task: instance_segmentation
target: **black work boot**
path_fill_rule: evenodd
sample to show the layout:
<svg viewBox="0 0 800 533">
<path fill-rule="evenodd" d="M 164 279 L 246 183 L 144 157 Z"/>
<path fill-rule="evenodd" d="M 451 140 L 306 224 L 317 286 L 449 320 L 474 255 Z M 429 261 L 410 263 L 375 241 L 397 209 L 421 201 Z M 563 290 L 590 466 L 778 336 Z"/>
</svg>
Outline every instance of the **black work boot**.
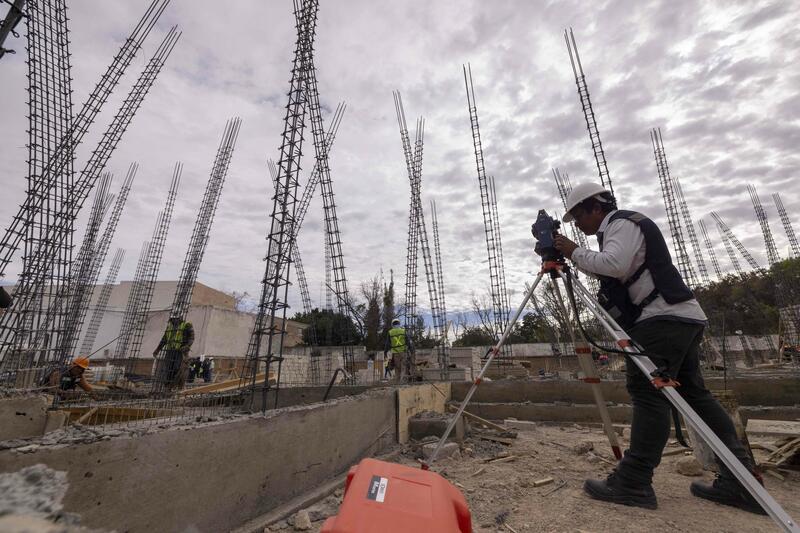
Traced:
<svg viewBox="0 0 800 533">
<path fill-rule="evenodd" d="M 719 476 L 710 484 L 699 481 L 692 482 L 690 486 L 690 491 L 694 496 L 747 511 L 756 514 L 765 515 L 767 514 L 761 506 L 739 482 L 735 478 L 731 478 Z M 759 476 L 757 479 L 764 485 Z"/>
<path fill-rule="evenodd" d="M 586 480 L 584 484 L 584 490 L 591 498 L 599 500 L 624 505 L 640 507 L 653 510 L 657 509 L 657 498 L 651 485 L 632 485 L 625 482 L 618 477 L 615 472 L 608 476 L 606 480 Z"/>
</svg>

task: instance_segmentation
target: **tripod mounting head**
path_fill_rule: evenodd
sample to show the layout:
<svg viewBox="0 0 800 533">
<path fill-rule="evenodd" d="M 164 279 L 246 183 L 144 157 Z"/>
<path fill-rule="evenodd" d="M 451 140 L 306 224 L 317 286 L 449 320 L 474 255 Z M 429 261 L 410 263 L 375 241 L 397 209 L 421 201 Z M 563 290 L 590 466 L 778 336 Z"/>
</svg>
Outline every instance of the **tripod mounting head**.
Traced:
<svg viewBox="0 0 800 533">
<path fill-rule="evenodd" d="M 543 210 L 539 210 L 537 218 L 533 225 L 531 230 L 536 243 L 534 250 L 536 254 L 542 257 L 543 262 L 553 262 L 564 263 L 564 256 L 555 247 L 554 240 L 561 225 L 559 221 L 550 216 Z"/>
</svg>

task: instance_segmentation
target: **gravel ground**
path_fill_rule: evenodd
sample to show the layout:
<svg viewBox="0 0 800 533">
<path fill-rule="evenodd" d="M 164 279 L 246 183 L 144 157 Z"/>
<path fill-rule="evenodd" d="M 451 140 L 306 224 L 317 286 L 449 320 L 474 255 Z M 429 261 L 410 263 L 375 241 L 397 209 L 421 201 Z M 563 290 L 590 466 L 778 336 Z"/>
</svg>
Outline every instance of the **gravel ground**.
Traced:
<svg viewBox="0 0 800 533">
<path fill-rule="evenodd" d="M 713 480 L 713 472 L 703 472 L 701 476 L 692 477 L 677 473 L 677 463 L 686 455 L 672 442 L 667 448 L 667 453 L 655 475 L 654 486 L 660 507 L 655 511 L 598 502 L 583 494 L 582 485 L 586 478 L 604 478 L 613 468 L 611 451 L 603 433 L 599 430 L 579 426 L 563 427 L 539 426 L 531 431 L 521 431 L 510 447 L 480 440 L 474 434 L 465 441 L 456 456 L 438 461 L 435 469 L 458 487 L 466 497 L 472 514 L 473 530 L 477 532 L 511 531 L 521 532 L 634 532 L 663 530 L 693 532 L 732 532 L 777 530 L 771 519 L 698 499 L 689 494 L 689 484 L 696 479 Z M 784 481 L 765 476 L 766 488 L 791 516 L 800 519 L 800 472 L 790 472 Z M 325 517 L 336 513 L 342 498 L 341 489 L 335 494 L 309 508 L 310 531 L 319 532 Z M 416 466 L 414 446 L 408 446 L 396 462 Z M 294 531 L 295 516 L 270 527 L 270 531 Z M 516 456 L 507 462 L 487 463 L 488 459 L 507 455 Z M 552 476 L 554 482 L 538 487 L 533 486 L 535 481 Z M 755 451 L 757 458 L 765 452 Z"/>
</svg>

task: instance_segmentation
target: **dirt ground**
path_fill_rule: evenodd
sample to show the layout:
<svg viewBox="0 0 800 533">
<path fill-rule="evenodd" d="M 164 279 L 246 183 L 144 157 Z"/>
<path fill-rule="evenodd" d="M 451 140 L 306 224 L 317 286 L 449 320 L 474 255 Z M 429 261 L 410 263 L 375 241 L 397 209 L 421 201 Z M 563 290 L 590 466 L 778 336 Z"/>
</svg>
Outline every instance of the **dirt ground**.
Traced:
<svg viewBox="0 0 800 533">
<path fill-rule="evenodd" d="M 510 446 L 482 440 L 474 434 L 466 439 L 456 456 L 438 461 L 434 469 L 456 485 L 465 496 L 472 514 L 473 530 L 477 532 L 635 532 L 660 530 L 694 532 L 733 532 L 778 530 L 770 518 L 719 505 L 693 497 L 689 491 L 689 483 L 696 479 L 713 480 L 713 472 L 704 472 L 701 477 L 690 477 L 677 473 L 676 464 L 684 453 L 665 456 L 655 475 L 654 486 L 660 507 L 655 511 L 598 502 L 583 494 L 582 485 L 586 478 L 603 478 L 613 469 L 612 454 L 602 431 L 576 426 L 566 427 L 538 426 L 532 430 L 520 431 Z M 766 488 L 794 519 L 800 518 L 800 472 L 790 472 L 784 481 L 765 475 Z M 325 517 L 336 513 L 342 497 L 342 490 L 308 509 L 311 531 L 319 532 Z M 417 467 L 414 446 L 407 446 L 397 462 Z M 272 526 L 269 531 L 295 531 L 295 516 Z M 489 459 L 507 454 L 515 456 L 514 460 L 486 463 Z M 534 482 L 548 477 L 554 478 L 555 482 L 534 488 Z M 679 449 L 676 443 L 671 442 L 666 452 Z M 765 452 L 755 451 L 757 457 Z"/>
</svg>

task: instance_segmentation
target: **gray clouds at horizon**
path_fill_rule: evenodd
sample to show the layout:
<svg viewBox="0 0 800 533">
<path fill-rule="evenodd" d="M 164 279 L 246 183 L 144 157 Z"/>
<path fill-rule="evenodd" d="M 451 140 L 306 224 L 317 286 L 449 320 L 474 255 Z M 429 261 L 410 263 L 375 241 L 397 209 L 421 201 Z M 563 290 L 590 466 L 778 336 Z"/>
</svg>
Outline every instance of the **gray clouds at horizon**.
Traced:
<svg viewBox="0 0 800 533">
<path fill-rule="evenodd" d="M 327 119 L 339 100 L 349 104 L 331 155 L 331 167 L 350 290 L 379 271 L 394 271 L 400 299 L 403 293 L 409 189 L 391 95 L 393 88 L 401 91 L 410 125 L 419 114 L 426 118 L 423 205 L 435 198 L 439 216 L 448 309 L 466 309 L 472 292 L 483 292 L 489 283 L 481 210 L 461 66 L 471 62 L 487 170 L 496 180 L 508 286 L 517 295 L 537 265 L 529 230 L 537 209 L 562 210 L 550 169 L 556 166 L 569 173 L 573 183 L 598 179 L 562 35 L 563 28 L 573 26 L 619 203 L 652 216 L 668 233 L 648 131 L 661 126 L 672 175 L 680 177 L 694 219 L 704 217 L 724 269 L 729 264 L 708 213 L 717 210 L 761 264 L 766 264 L 763 239 L 744 185 L 756 184 L 783 257 L 788 243 L 769 194 L 778 191 L 797 227 L 800 114 L 800 35 L 800 7 L 790 2 L 538 2 L 374 2 L 357 0 L 321 3 L 316 44 L 319 87 Z M 216 288 L 259 294 L 271 202 L 266 161 L 277 156 L 295 37 L 291 2 L 227 2 L 223 11 L 217 2 L 174 0 L 80 149 L 76 166 L 78 171 L 130 86 L 170 25 L 179 23 L 183 36 L 109 164 L 117 189 L 130 162 L 138 161 L 141 167 L 114 242 L 128 251 L 120 279 L 131 279 L 140 243 L 149 238 L 176 160 L 184 162 L 184 174 L 159 278 L 176 279 L 226 118 L 242 116 L 242 129 L 198 279 Z M 73 101 L 78 109 L 149 1 L 70 1 Z M 3 201 L 0 218 L 5 228 L 24 195 L 26 123 L 24 54 L 0 60 L 4 92 L 0 106 Z M 299 240 L 313 300 L 318 304 L 323 278 L 322 200 L 315 195 Z M 303 182 L 314 162 L 310 131 L 306 135 Z M 299 308 L 299 290 L 290 288 L 292 312 Z M 421 276 L 418 302 L 427 305 L 425 284 Z M 76 236 L 80 237 L 88 209 L 87 201 Z M 13 39 L 7 44 L 21 51 L 25 41 Z M 6 277 L 15 280 L 20 263 Z"/>
</svg>

